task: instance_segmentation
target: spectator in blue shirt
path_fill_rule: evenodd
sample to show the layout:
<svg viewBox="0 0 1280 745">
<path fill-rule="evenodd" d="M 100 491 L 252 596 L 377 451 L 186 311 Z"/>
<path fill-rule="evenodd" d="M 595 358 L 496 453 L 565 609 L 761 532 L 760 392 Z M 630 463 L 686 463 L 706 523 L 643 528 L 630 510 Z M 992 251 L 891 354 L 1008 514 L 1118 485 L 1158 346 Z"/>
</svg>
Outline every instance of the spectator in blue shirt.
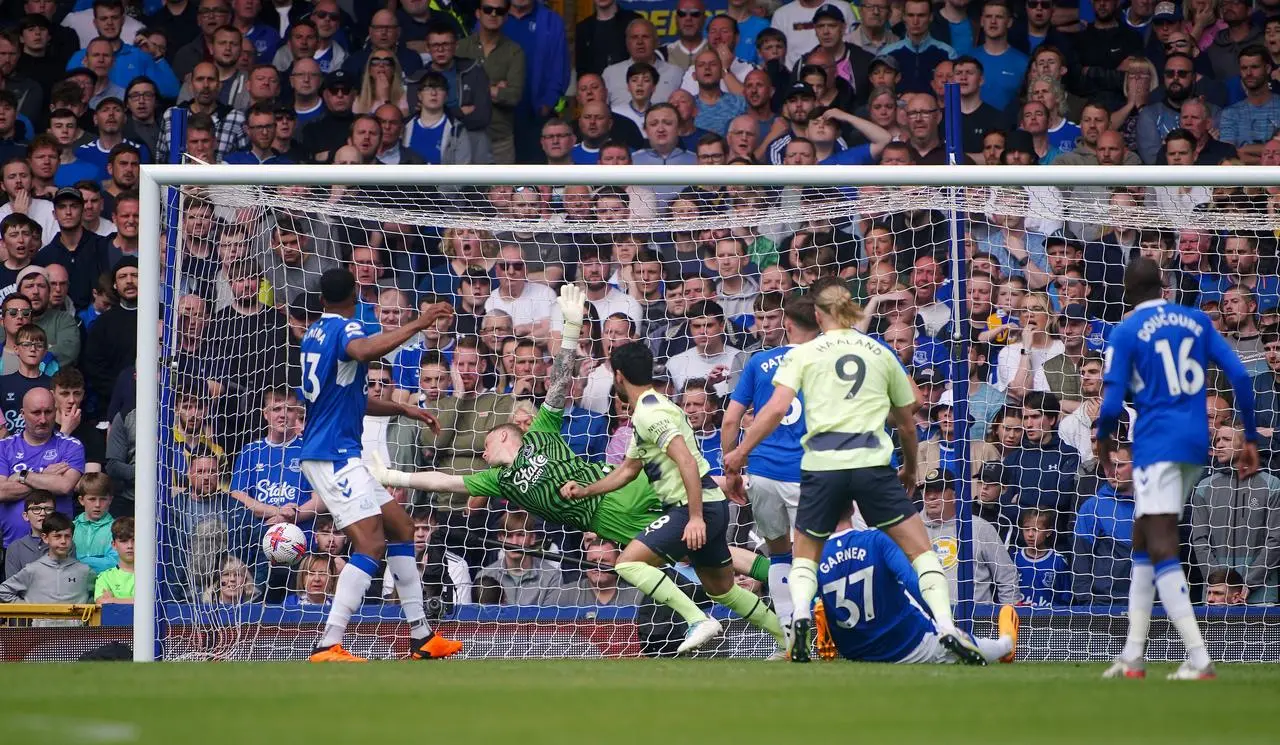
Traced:
<svg viewBox="0 0 1280 745">
<path fill-rule="evenodd" d="M 906 0 L 903 18 L 906 34 L 904 38 L 883 48 L 880 54 L 892 57 L 897 60 L 901 79 L 898 92 L 930 92 L 934 68 L 944 60 L 954 59 L 957 55 L 952 47 L 933 38 L 928 32 L 932 17 L 932 6 L 928 0 Z"/>
<path fill-rule="evenodd" d="M 280 34 L 275 28 L 259 21 L 261 10 L 261 0 L 237 0 L 232 4 L 233 8 L 232 24 L 254 45 L 257 63 L 270 63 L 281 42 Z"/>
<path fill-rule="evenodd" d="M 503 28 L 504 34 L 518 44 L 524 52 L 526 60 L 537 61 L 537 64 L 527 64 L 524 94 L 515 111 L 515 126 L 517 161 L 523 163 L 537 163 L 541 158 L 540 136 L 542 123 L 556 113 L 569 82 L 570 64 L 564 21 L 560 15 L 537 0 L 512 0 Z"/>
<path fill-rule="evenodd" d="M 1065 444 L 1057 434 L 1057 426 L 1061 410 L 1057 396 L 1047 391 L 1031 391 L 1024 396 L 1023 413 L 1024 439 L 1020 446 L 1007 454 L 1004 461 L 1009 489 L 1005 501 L 1018 504 L 1023 508 L 1037 508 L 1064 511 L 1070 507 L 1068 501 L 1075 488 L 1075 478 L 1079 465 L 1079 454 L 1075 449 Z"/>
<path fill-rule="evenodd" d="M 1280 99 L 1270 89 L 1272 62 L 1266 48 L 1260 45 L 1250 45 L 1241 50 L 1238 55 L 1241 82 L 1245 90 L 1246 99 L 1224 109 L 1220 119 L 1220 140 L 1236 147 L 1241 161 L 1246 164 L 1259 164 L 1263 146 L 1280 126 Z"/>
<path fill-rule="evenodd" d="M 73 54 L 66 65 L 67 70 L 85 67 L 96 70 L 105 69 L 110 82 L 123 90 L 136 77 L 145 76 L 154 82 L 163 98 L 175 98 L 178 94 L 180 83 L 166 60 L 153 58 L 147 53 L 136 47 L 122 42 L 118 36 L 114 39 L 100 36 L 89 43 L 86 48 Z M 100 64 L 96 58 L 102 59 Z"/>
<path fill-rule="evenodd" d="M 246 128 L 249 141 L 249 148 L 230 152 L 224 158 L 225 163 L 235 165 L 285 164 L 292 162 L 272 148 L 275 137 L 275 114 L 274 107 L 268 104 L 256 104 L 248 113 Z"/>
<path fill-rule="evenodd" d="M 698 92 L 694 100 L 697 112 L 694 122 L 697 127 L 722 136 L 727 133 L 729 123 L 734 117 L 747 112 L 747 103 L 742 96 L 722 90 L 721 83 L 724 76 L 723 64 L 719 55 L 715 50 L 706 47 L 694 57 L 694 76 L 698 86 Z"/>
<path fill-rule="evenodd" d="M 127 142 L 145 154 L 142 159 L 150 163 L 149 152 L 145 146 L 125 139 L 122 133 L 125 120 L 125 107 L 122 100 L 115 98 L 106 98 L 99 102 L 94 113 L 94 122 L 98 131 L 98 137 L 80 146 L 74 150 L 75 159 L 95 167 L 98 173 L 91 180 L 104 181 L 109 177 L 107 168 L 108 156 L 116 145 Z"/>
<path fill-rule="evenodd" d="M 1028 57 L 1022 52 L 1010 46 L 1008 39 L 1009 30 L 1012 24 L 1012 15 L 1006 0 L 986 0 L 983 4 L 981 20 L 984 42 L 972 50 L 971 56 L 980 61 L 983 78 L 981 96 L 983 101 L 1001 111 L 1007 108 L 1016 96 L 1028 66 Z"/>
<path fill-rule="evenodd" d="M 686 381 L 679 397 L 679 403 L 686 416 L 698 442 L 701 453 L 711 467 L 709 474 L 715 476 L 723 475 L 722 446 L 718 423 L 719 413 L 722 407 L 718 397 L 709 388 L 708 380 L 701 378 L 693 378 Z"/>
<path fill-rule="evenodd" d="M 1074 604 L 1091 605 L 1127 605 L 1130 580 L 1134 513 L 1132 449 L 1130 444 L 1121 444 L 1111 455 L 1111 461 L 1105 468 L 1108 478 L 1095 495 L 1085 500 L 1079 509 L 1074 529 L 1072 572 L 1073 576 L 1072 591 Z"/>
</svg>

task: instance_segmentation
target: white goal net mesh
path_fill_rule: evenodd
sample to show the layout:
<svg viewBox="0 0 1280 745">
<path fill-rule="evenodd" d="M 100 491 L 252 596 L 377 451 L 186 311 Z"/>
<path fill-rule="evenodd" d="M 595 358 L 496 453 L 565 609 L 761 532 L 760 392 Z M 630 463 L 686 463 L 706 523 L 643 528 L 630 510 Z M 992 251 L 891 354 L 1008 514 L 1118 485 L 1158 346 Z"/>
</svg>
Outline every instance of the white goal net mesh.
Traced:
<svg viewBox="0 0 1280 745">
<path fill-rule="evenodd" d="M 631 434 L 627 406 L 613 393 L 608 353 L 626 340 L 646 340 L 658 361 L 661 385 L 683 408 L 716 475 L 721 472 L 721 416 L 750 353 L 785 343 L 781 303 L 823 276 L 842 276 L 866 311 L 866 329 L 896 353 L 919 389 L 920 482 L 968 480 L 973 544 L 963 547 L 954 489 L 914 494 L 974 633 L 991 636 L 999 604 L 1025 604 L 1020 654 L 1030 659 L 1105 659 L 1123 644 L 1132 534 L 1132 469 L 1123 448 L 1113 463 L 1098 463 L 1092 434 L 1107 336 L 1124 312 L 1122 281 L 1126 260 L 1141 253 L 1166 266 L 1168 298 L 1208 310 L 1253 374 L 1263 436 L 1263 471 L 1241 483 L 1230 467 L 1242 437 L 1223 376 L 1209 375 L 1212 448 L 1182 521 L 1182 557 L 1212 653 L 1217 659 L 1280 661 L 1280 619 L 1270 607 L 1280 590 L 1280 464 L 1271 448 L 1280 374 L 1277 189 L 1182 187 L 753 187 L 732 185 L 443 187 L 418 187 L 187 186 L 161 226 L 166 249 L 159 522 L 159 638 L 165 658 L 302 658 L 313 645 L 348 547 L 298 471 L 298 437 L 306 434 L 297 351 L 302 334 L 319 313 L 317 282 L 325 269 L 347 266 L 358 280 L 357 318 L 370 331 L 398 327 L 431 302 L 451 302 L 457 313 L 371 366 L 369 394 L 421 406 L 445 424 L 439 436 L 407 418 L 365 417 L 364 446 L 400 470 L 470 474 L 484 469 L 484 434 L 500 423 L 527 425 L 545 393 L 562 326 L 554 298 L 560 282 L 580 282 L 591 301 L 562 431 L 570 448 L 586 459 L 619 463 Z M 684 632 L 683 623 L 608 572 L 619 547 L 571 527 L 543 522 L 499 499 L 468 511 L 465 495 L 393 489 L 412 516 L 430 617 L 471 656 L 601 656 L 670 654 Z M 400 656 L 407 635 L 390 582 L 376 581 L 348 636 L 356 653 Z M 261 550 L 262 533 L 275 522 L 295 522 L 305 530 L 311 551 L 296 568 L 272 565 Z M 747 657 L 772 653 L 770 638 L 736 620 L 712 652 Z M 749 505 L 733 505 L 730 544 L 766 555 Z M 1180 658 L 1176 634 L 1157 617 L 1151 658 Z M 968 374 L 967 427 L 956 421 L 952 380 Z M 962 318 L 953 318 L 955 251 L 967 286 Z M 687 566 L 667 571 L 709 609 Z M 958 432 L 968 430 L 969 465 L 961 466 Z M 742 585 L 767 597 L 765 583 L 742 576 Z M 958 337 L 969 342 L 968 365 L 959 355 Z"/>
</svg>

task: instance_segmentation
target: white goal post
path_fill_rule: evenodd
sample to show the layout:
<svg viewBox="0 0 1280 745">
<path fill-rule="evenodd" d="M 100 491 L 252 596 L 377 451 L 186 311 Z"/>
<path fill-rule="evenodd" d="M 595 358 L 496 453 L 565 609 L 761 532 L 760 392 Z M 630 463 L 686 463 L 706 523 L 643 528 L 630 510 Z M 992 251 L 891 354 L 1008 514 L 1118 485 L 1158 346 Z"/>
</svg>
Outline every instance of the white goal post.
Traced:
<svg viewBox="0 0 1280 745">
<path fill-rule="evenodd" d="M 709 184 L 767 188 L 904 187 L 878 196 L 880 208 L 914 209 L 912 200 L 955 218 L 956 214 L 991 202 L 992 194 L 974 195 L 972 189 L 1019 191 L 1031 187 L 1156 187 L 1263 188 L 1280 186 L 1280 168 L 1260 167 L 937 166 L 861 167 L 792 166 L 632 166 L 612 168 L 597 166 L 349 166 L 277 165 L 246 167 L 219 165 L 143 165 L 139 182 L 140 204 L 137 388 L 136 573 L 133 638 L 135 661 L 157 660 L 158 548 L 161 539 L 157 532 L 159 490 L 161 341 L 155 331 L 163 319 L 162 302 L 175 297 L 165 285 L 165 231 L 177 218 L 165 210 L 177 208 L 175 192 L 183 187 L 270 187 L 291 186 L 450 187 L 544 185 L 567 186 L 649 186 Z M 1164 213 L 1150 207 L 1131 212 L 1064 203 L 1062 219 L 1103 221 L 1109 219 L 1162 229 L 1228 227 L 1241 230 L 1280 229 L 1280 215 L 1250 213 Z M 963 252 L 953 249 L 938 252 L 949 254 L 952 267 L 947 273 L 960 276 Z M 957 318 L 962 300 L 957 292 L 950 302 L 951 318 Z M 662 225 L 662 218 L 642 224 L 641 229 Z M 959 236 L 953 231 L 950 239 L 958 244 Z"/>
</svg>

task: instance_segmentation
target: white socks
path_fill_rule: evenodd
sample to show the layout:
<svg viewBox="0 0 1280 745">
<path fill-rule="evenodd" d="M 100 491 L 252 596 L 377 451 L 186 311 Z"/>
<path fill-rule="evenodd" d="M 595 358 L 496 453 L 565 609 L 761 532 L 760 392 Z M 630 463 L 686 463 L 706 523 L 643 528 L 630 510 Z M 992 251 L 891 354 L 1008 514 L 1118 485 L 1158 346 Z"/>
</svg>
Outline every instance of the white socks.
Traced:
<svg viewBox="0 0 1280 745">
<path fill-rule="evenodd" d="M 373 574 L 377 571 L 378 562 L 370 557 L 362 554 L 354 554 L 339 574 L 332 604 L 318 648 L 327 648 L 341 643 L 350 618 L 361 605 L 371 583 Z"/>
<path fill-rule="evenodd" d="M 431 629 L 425 618 L 422 581 L 414 554 L 413 542 L 388 544 L 386 561 L 392 575 L 397 595 L 405 617 L 410 626 L 410 636 L 415 641 L 421 641 L 430 635 Z"/>
<path fill-rule="evenodd" d="M 1189 597 L 1189 592 L 1185 577 L 1178 559 L 1171 558 L 1160 562 L 1155 568 L 1155 585 L 1161 601 L 1170 620 L 1177 629 L 1187 652 L 1189 663 L 1198 668 L 1203 668 L 1211 663 Z"/>
<path fill-rule="evenodd" d="M 784 629 L 789 629 L 792 621 L 793 607 L 788 578 L 792 568 L 792 555 L 788 553 L 779 553 L 769 557 L 769 565 L 767 586 L 769 595 L 773 602 L 775 611 L 781 624 Z"/>
<path fill-rule="evenodd" d="M 1129 622 L 1126 642 L 1120 658 L 1131 662 L 1139 660 L 1144 657 L 1152 610 L 1156 593 L 1154 570 L 1149 555 L 1144 552 L 1132 552 L 1131 583 L 1129 594 L 1128 616 Z"/>
</svg>

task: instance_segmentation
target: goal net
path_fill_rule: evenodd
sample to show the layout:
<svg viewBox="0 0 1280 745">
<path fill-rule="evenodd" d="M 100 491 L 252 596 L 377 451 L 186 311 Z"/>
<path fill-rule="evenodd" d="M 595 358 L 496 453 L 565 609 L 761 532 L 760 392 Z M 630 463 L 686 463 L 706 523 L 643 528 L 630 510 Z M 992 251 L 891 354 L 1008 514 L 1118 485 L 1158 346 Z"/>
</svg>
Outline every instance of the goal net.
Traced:
<svg viewBox="0 0 1280 745">
<path fill-rule="evenodd" d="M 1114 462 L 1099 463 L 1092 433 L 1108 334 L 1123 315 L 1124 263 L 1140 253 L 1166 266 L 1167 298 L 1208 310 L 1253 375 L 1263 433 L 1263 472 L 1241 483 L 1231 466 L 1242 439 L 1230 389 L 1220 372 L 1207 374 L 1212 445 L 1182 521 L 1182 557 L 1212 655 L 1219 660 L 1280 660 L 1275 604 L 1280 586 L 1280 478 L 1270 469 L 1280 358 L 1276 209 L 1280 188 L 1153 184 L 1151 169 L 932 169 L 933 184 L 906 168 L 825 170 L 782 168 L 673 168 L 666 185 L 649 169 L 530 169 L 519 175 L 483 169 L 325 169 L 325 178 L 351 185 L 315 185 L 315 171 L 187 166 L 153 169 L 167 184 L 160 222 L 144 226 L 160 249 L 159 400 L 141 396 L 138 422 L 159 421 L 154 458 L 156 523 L 154 588 L 155 653 L 158 658 L 299 659 L 313 646 L 348 547 L 299 472 L 299 438 L 307 434 L 297 353 L 303 332 L 319 316 L 318 279 L 327 268 L 348 267 L 359 285 L 356 317 L 370 332 L 400 327 L 430 303 L 449 302 L 457 312 L 371 366 L 368 394 L 424 408 L 444 425 L 438 435 L 408 417 L 365 417 L 365 458 L 378 455 L 398 470 L 470 474 L 484 469 L 484 435 L 499 423 L 528 426 L 543 398 L 562 326 L 555 293 L 561 282 L 579 282 L 591 301 L 562 428 L 569 447 L 586 459 L 619 464 L 631 435 L 627 405 L 613 393 L 608 353 L 622 342 L 644 340 L 658 360 L 659 384 L 685 411 L 713 474 L 721 474 L 721 417 L 751 353 L 786 343 L 780 304 L 821 277 L 842 276 L 865 311 L 862 325 L 897 355 L 918 388 L 919 505 L 951 581 L 959 619 L 990 636 L 1001 603 L 1023 604 L 1020 656 L 1044 660 L 1101 660 L 1117 655 L 1124 636 L 1132 535 L 1132 467 L 1123 448 Z M 669 655 L 684 633 L 683 623 L 611 573 L 618 546 L 495 499 L 469 510 L 466 495 L 391 489 L 411 513 L 430 618 L 447 635 L 467 642 L 467 657 Z M 391 583 L 376 580 L 347 637 L 357 654 L 398 657 L 408 637 Z M 310 550 L 296 568 L 272 564 L 262 550 L 263 533 L 278 521 L 303 528 Z M 710 654 L 763 657 L 773 652 L 771 638 L 734 619 Z M 768 554 L 749 505 L 733 505 L 729 541 L 749 551 Z M 1182 649 L 1157 607 L 1151 659 L 1180 659 Z M 710 611 L 711 605 L 688 566 L 665 570 Z M 1230 184 L 1244 169 L 1195 169 L 1198 184 Z M 767 585 L 743 576 L 739 583 L 767 598 Z"/>
</svg>

